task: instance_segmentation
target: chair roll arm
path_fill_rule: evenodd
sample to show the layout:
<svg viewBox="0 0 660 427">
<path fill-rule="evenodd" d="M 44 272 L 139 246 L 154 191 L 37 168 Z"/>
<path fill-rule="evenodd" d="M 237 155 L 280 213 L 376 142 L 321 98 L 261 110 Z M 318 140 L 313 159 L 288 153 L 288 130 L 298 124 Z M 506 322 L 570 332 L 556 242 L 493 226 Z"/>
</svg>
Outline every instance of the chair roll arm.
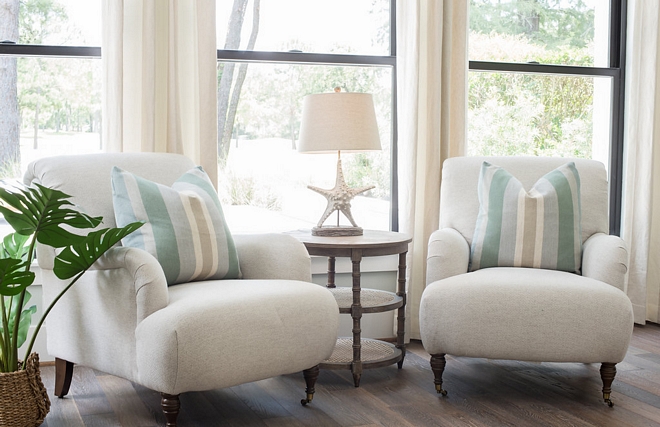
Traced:
<svg viewBox="0 0 660 427">
<path fill-rule="evenodd" d="M 427 285 L 436 281 L 467 272 L 468 268 L 470 253 L 469 245 L 465 239 L 457 230 L 450 228 L 445 228 L 433 232 L 429 239 L 427 261 Z"/>
<path fill-rule="evenodd" d="M 87 272 L 125 269 L 133 283 L 135 294 L 135 302 L 137 310 L 137 323 L 156 311 L 167 306 L 169 301 L 167 283 L 162 268 L 156 259 L 150 254 L 142 249 L 118 246 L 110 249 L 93 264 Z M 42 270 L 52 270 L 56 253 L 53 248 L 43 245 L 37 245 L 37 259 Z"/>
<path fill-rule="evenodd" d="M 311 259 L 304 245 L 299 241 L 290 235 L 273 233 L 274 234 L 233 235 L 238 253 L 240 267 L 243 279 L 280 279 L 295 280 L 311 282 Z"/>
<path fill-rule="evenodd" d="M 582 276 L 589 277 L 607 283 L 626 292 L 629 257 L 628 249 L 624 240 L 617 236 L 600 233 L 596 233 L 588 238 L 583 244 L 582 265 Z"/>
</svg>

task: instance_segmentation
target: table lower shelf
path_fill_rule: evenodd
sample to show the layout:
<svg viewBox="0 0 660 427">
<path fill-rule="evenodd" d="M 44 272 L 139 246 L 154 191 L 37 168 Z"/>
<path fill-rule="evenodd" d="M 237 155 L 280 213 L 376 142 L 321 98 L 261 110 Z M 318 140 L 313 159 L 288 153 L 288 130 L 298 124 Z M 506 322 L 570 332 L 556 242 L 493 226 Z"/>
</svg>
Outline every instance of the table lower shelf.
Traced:
<svg viewBox="0 0 660 427">
<path fill-rule="evenodd" d="M 402 351 L 391 344 L 387 342 L 373 339 L 361 338 L 361 360 L 363 369 L 377 368 L 390 365 L 399 361 L 402 359 Z M 353 339 L 349 337 L 339 337 L 337 341 L 335 348 L 330 358 L 322 362 L 319 367 L 323 369 L 350 369 L 353 362 Z"/>
</svg>

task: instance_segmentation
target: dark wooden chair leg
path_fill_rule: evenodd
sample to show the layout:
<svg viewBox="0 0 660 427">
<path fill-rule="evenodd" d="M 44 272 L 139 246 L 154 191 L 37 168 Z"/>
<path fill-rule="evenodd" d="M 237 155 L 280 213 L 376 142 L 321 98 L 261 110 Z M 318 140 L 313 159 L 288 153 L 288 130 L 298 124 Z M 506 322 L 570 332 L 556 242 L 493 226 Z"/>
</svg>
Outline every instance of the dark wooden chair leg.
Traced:
<svg viewBox="0 0 660 427">
<path fill-rule="evenodd" d="M 60 398 L 62 398 L 68 394 L 70 387 L 72 379 L 74 363 L 61 359 L 57 358 L 55 360 L 55 387 L 54 394 Z"/>
<path fill-rule="evenodd" d="M 434 381 L 436 392 L 443 396 L 447 396 L 447 391 L 442 389 L 442 377 L 446 364 L 445 354 L 435 354 L 431 356 L 431 361 L 430 359 L 431 368 L 434 374 Z"/>
<path fill-rule="evenodd" d="M 180 405 L 179 395 L 172 395 L 164 393 L 161 393 L 161 405 L 164 414 L 166 418 L 166 427 L 176 427 L 177 423 L 176 421 L 179 413 Z"/>
<path fill-rule="evenodd" d="M 611 386 L 616 374 L 616 370 L 615 363 L 601 363 L 600 373 L 603 384 L 603 389 L 602 389 L 604 401 L 611 407 L 614 405 L 610 398 L 611 392 Z"/>
<path fill-rule="evenodd" d="M 319 375 L 320 370 L 318 365 L 303 371 L 303 375 L 306 383 L 306 398 L 301 400 L 301 404 L 304 406 L 311 402 L 313 398 L 315 391 L 315 384 Z"/>
</svg>

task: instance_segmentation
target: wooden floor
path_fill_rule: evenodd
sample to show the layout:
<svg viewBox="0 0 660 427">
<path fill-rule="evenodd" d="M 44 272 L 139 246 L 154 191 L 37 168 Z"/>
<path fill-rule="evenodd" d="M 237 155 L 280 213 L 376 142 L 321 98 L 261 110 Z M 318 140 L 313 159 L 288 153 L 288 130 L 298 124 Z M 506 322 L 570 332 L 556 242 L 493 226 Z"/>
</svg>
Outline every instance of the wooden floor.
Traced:
<svg viewBox="0 0 660 427">
<path fill-rule="evenodd" d="M 628 356 L 617 367 L 618 372 L 613 385 L 612 399 L 615 406 L 611 409 L 602 401 L 599 365 L 543 363 L 543 364 L 448 357 L 444 387 L 450 392 L 446 399 L 435 394 L 428 358 L 420 343 L 412 341 L 402 370 L 397 370 L 396 365 L 364 372 L 360 388 L 353 387 L 349 371 L 321 371 L 314 400 L 305 408 L 298 403 L 304 395 L 304 382 L 301 374 L 289 375 L 225 389 L 181 395 L 182 410 L 179 419 L 179 426 L 364 426 L 618 426 L 660 426 L 660 326 L 652 324 L 641 327 L 636 325 Z M 164 425 L 159 394 L 125 380 L 86 368 L 76 367 L 70 395 L 64 399 L 53 398 L 54 366 L 45 366 L 41 373 L 52 400 L 51 411 L 44 424 L 50 427 L 63 426 L 149 426 Z"/>
</svg>

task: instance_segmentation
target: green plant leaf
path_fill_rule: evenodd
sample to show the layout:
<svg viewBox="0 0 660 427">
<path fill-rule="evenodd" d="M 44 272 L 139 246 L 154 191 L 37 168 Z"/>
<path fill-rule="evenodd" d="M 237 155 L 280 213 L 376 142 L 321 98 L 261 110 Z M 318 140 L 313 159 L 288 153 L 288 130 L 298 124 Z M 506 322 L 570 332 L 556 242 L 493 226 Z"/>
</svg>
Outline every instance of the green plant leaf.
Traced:
<svg viewBox="0 0 660 427">
<path fill-rule="evenodd" d="M 102 219 L 101 217 L 93 217 L 68 207 L 73 205 L 68 200 L 70 196 L 58 190 L 51 189 L 37 184 L 33 187 L 6 184 L 0 187 L 0 199 L 3 203 L 0 207 L 0 212 L 17 233 L 28 235 L 34 234 L 39 242 L 56 248 L 61 248 L 84 240 L 84 236 L 77 235 L 61 227 L 63 225 L 79 229 L 93 228 L 99 225 Z"/>
<path fill-rule="evenodd" d="M 29 237 L 18 233 L 11 233 L 5 236 L 0 246 L 0 258 L 10 258 L 26 260 L 29 249 L 29 245 L 26 244 L 29 241 Z"/>
<path fill-rule="evenodd" d="M 28 333 L 32 322 L 32 315 L 36 314 L 37 310 L 36 304 L 22 311 L 20 316 L 18 333 L 17 342 L 17 348 L 19 348 L 26 342 Z"/>
<path fill-rule="evenodd" d="M 21 311 L 18 330 L 17 348 L 21 347 L 25 342 L 32 322 L 32 317 L 37 311 L 36 304 L 26 309 Z M 8 309 L 9 314 L 8 318 L 9 336 L 11 337 L 13 334 L 15 322 L 19 311 L 18 302 L 18 298 L 11 298 L 5 297 L 5 304 Z M 31 294 L 26 289 L 23 305 L 24 307 L 31 298 Z M 4 334 L 4 332 L 1 322 L 0 325 L 0 334 Z"/>
<path fill-rule="evenodd" d="M 142 226 L 143 222 L 135 222 L 121 228 L 112 228 L 95 231 L 88 234 L 84 241 L 72 245 L 66 248 L 55 258 L 54 265 L 54 272 L 57 277 L 63 280 L 71 278 L 85 271 L 101 256 L 114 245 L 126 236 Z"/>
<path fill-rule="evenodd" d="M 25 289 L 32 284 L 35 278 L 35 274 L 27 269 L 26 261 L 10 258 L 0 259 L 0 295 L 10 296 L 17 295 L 24 289 Z"/>
</svg>

